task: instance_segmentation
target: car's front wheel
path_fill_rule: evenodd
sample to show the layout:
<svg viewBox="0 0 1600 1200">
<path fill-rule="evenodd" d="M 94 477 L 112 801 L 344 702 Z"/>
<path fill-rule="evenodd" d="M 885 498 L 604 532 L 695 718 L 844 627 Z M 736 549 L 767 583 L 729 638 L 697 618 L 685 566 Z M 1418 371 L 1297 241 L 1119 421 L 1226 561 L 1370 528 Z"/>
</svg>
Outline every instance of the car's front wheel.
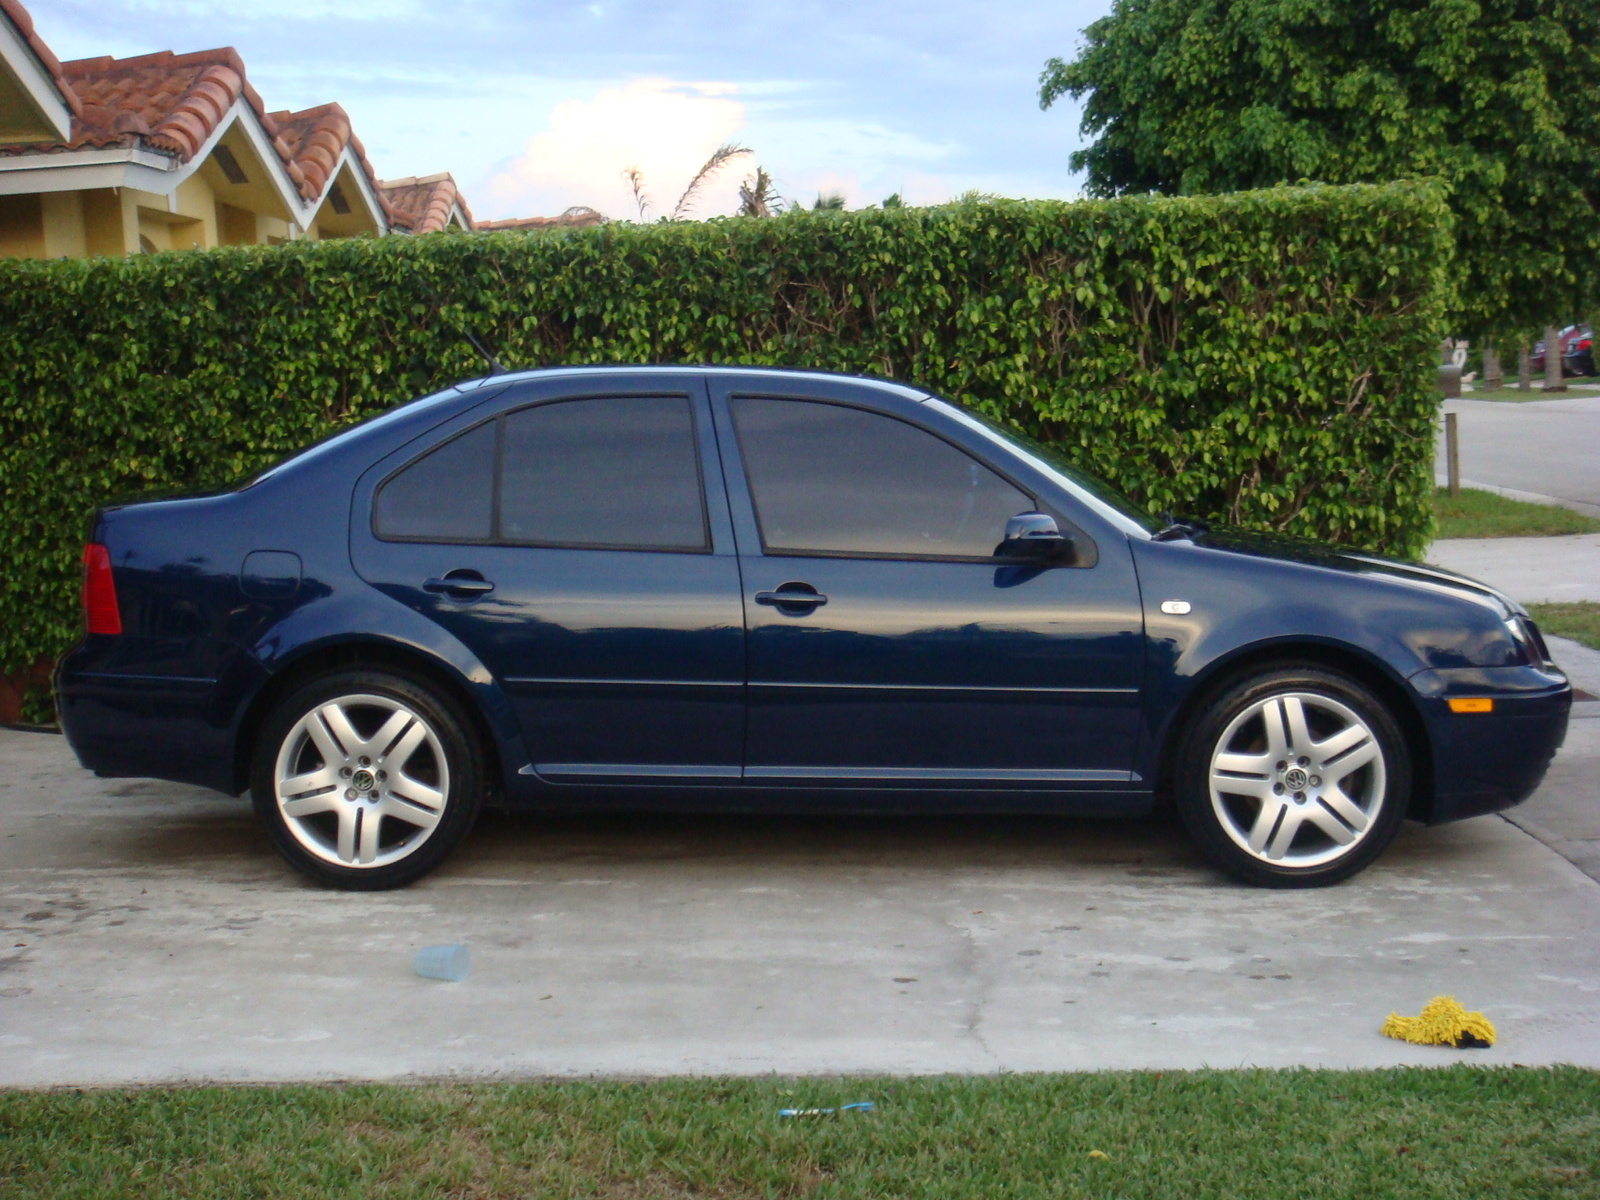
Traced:
<svg viewBox="0 0 1600 1200">
<path fill-rule="evenodd" d="M 1371 863 L 1394 837 L 1404 817 L 1411 786 L 1410 756 L 1402 731 L 1382 700 L 1361 682 L 1339 673 L 1311 665 L 1287 665 L 1240 679 L 1207 700 L 1197 711 L 1180 745 L 1174 783 L 1178 812 L 1200 848 L 1214 863 L 1246 882 L 1273 887 L 1319 886 L 1343 880 Z"/>
<path fill-rule="evenodd" d="M 434 869 L 466 835 L 477 815 L 483 788 L 481 757 L 469 723 L 457 704 L 423 682 L 399 674 L 368 670 L 346 670 L 320 677 L 290 692 L 269 714 L 258 736 L 251 778 L 252 802 L 274 845 L 290 864 L 320 883 L 348 890 L 372 890 L 404 886 Z"/>
</svg>

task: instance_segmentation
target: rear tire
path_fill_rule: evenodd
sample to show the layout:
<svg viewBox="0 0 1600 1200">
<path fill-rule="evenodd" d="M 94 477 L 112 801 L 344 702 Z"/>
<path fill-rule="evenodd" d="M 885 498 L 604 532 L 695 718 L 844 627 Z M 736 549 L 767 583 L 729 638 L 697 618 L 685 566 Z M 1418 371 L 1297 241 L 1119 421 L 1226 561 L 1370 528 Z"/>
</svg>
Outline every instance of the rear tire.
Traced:
<svg viewBox="0 0 1600 1200">
<path fill-rule="evenodd" d="M 1260 886 L 1286 888 L 1324 886 L 1347 879 L 1374 861 L 1399 831 L 1409 801 L 1412 773 L 1408 745 L 1393 714 L 1371 690 L 1350 676 L 1310 664 L 1286 664 L 1233 681 L 1200 705 L 1180 741 L 1175 774 L 1175 800 L 1180 817 L 1206 858 L 1240 880 Z"/>
<path fill-rule="evenodd" d="M 263 722 L 251 767 L 252 802 L 273 845 L 291 865 L 320 884 L 346 890 L 379 890 L 406 886 L 430 872 L 460 843 L 474 823 L 483 800 L 483 756 L 469 720 L 457 702 L 426 682 L 391 671 L 352 669 L 323 675 L 293 690 L 276 705 Z"/>
</svg>

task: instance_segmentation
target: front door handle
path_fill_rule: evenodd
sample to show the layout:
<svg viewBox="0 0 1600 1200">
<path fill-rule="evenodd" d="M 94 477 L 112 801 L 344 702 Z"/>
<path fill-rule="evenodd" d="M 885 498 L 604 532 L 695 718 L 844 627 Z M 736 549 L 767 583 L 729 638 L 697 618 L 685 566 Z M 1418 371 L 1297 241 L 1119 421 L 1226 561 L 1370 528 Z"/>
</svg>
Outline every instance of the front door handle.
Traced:
<svg viewBox="0 0 1600 1200">
<path fill-rule="evenodd" d="M 474 598 L 493 591 L 495 585 L 474 571 L 458 570 L 450 572 L 442 578 L 429 578 L 422 584 L 423 590 L 432 593 L 440 593 L 457 598 Z"/>
<path fill-rule="evenodd" d="M 758 592 L 755 597 L 756 603 L 778 607 L 780 611 L 795 615 L 804 614 L 828 603 L 828 598 L 809 585 L 802 583 L 784 583 L 778 590 Z"/>
</svg>

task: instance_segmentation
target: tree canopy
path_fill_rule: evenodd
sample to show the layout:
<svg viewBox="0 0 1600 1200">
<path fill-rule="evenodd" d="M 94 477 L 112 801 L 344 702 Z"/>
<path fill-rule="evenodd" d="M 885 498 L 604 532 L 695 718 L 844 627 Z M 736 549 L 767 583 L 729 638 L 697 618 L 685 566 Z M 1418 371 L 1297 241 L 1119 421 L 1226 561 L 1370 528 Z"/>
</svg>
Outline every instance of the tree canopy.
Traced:
<svg viewBox="0 0 1600 1200">
<path fill-rule="evenodd" d="M 1041 108 L 1065 95 L 1086 98 L 1082 129 L 1094 141 L 1071 159 L 1093 195 L 1224 192 L 1303 180 L 1343 183 L 1438 175 L 1448 185 L 1457 245 L 1452 323 L 1457 333 L 1506 336 L 1592 312 L 1600 297 L 1600 8 L 1592 0 L 1115 0 L 1112 13 L 1085 29 L 1085 44 L 1075 60 L 1049 59 L 1040 80 Z"/>
</svg>

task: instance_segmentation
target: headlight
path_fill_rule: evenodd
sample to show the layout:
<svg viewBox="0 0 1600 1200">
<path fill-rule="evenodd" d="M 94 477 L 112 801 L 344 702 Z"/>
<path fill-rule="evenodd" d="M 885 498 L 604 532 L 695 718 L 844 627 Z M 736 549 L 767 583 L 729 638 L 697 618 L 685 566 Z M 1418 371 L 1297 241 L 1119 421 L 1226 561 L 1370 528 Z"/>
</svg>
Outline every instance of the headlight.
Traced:
<svg viewBox="0 0 1600 1200">
<path fill-rule="evenodd" d="M 1537 627 L 1529 617 L 1519 613 L 1507 617 L 1504 623 L 1513 640 L 1521 647 L 1529 664 L 1541 666 L 1550 660 L 1547 648 Z"/>
</svg>

